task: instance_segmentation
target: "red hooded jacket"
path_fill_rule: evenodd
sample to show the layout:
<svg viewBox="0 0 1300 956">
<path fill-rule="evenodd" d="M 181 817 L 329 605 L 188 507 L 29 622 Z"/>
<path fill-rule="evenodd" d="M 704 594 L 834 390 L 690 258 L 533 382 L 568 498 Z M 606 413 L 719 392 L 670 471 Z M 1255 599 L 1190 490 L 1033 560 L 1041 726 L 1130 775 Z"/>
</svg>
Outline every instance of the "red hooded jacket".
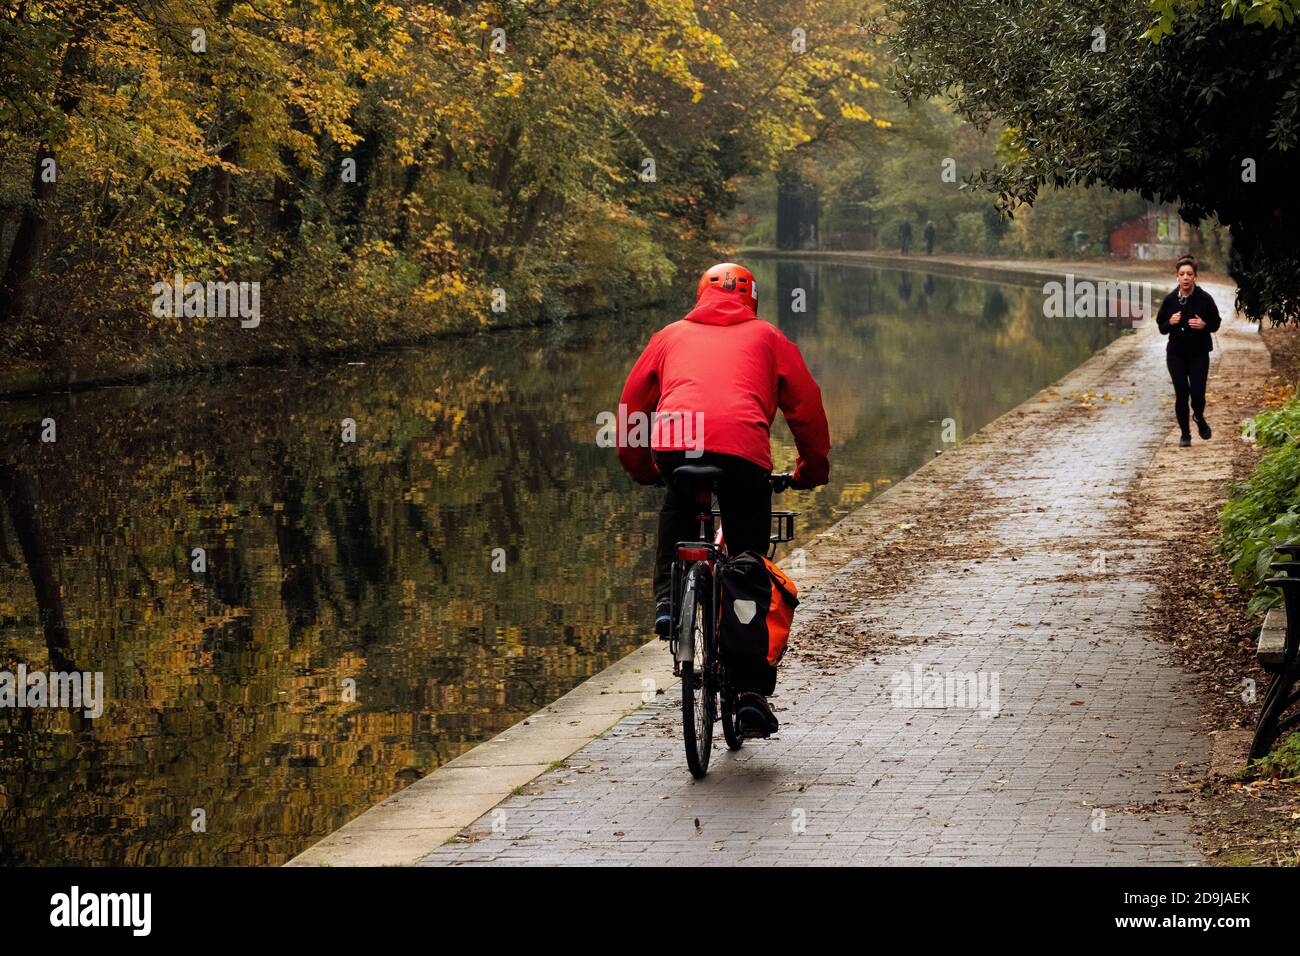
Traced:
<svg viewBox="0 0 1300 956">
<path fill-rule="evenodd" d="M 811 488 L 829 481 L 829 430 L 819 388 L 796 346 L 776 327 L 762 320 L 736 296 L 712 287 L 705 289 L 694 310 L 654 335 L 632 369 L 620 398 L 620 418 L 656 413 L 660 422 L 675 417 L 680 427 L 654 427 L 650 443 L 627 441 L 633 429 L 619 427 L 618 455 L 623 468 L 639 483 L 653 482 L 657 474 L 651 450 L 701 450 L 736 455 L 771 471 L 770 427 L 778 408 L 783 412 L 796 442 L 798 455 L 793 481 L 796 487 Z"/>
</svg>

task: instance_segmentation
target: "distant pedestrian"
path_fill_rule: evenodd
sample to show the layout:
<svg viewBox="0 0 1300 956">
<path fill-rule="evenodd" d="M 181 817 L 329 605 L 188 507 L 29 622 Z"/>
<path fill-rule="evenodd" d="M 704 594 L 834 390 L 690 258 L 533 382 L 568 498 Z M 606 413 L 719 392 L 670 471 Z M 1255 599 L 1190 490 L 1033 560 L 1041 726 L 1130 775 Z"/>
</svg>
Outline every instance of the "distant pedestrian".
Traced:
<svg viewBox="0 0 1300 956">
<path fill-rule="evenodd" d="M 1181 431 L 1180 446 L 1191 446 L 1189 414 L 1189 402 L 1201 439 L 1211 439 L 1211 429 L 1204 416 L 1210 352 L 1213 348 L 1212 334 L 1220 328 L 1221 319 L 1213 298 L 1196 284 L 1197 264 L 1193 256 L 1183 256 L 1176 263 L 1178 287 L 1165 297 L 1157 316 L 1157 325 L 1161 334 L 1169 336 L 1167 348 L 1167 367 L 1175 388 L 1175 413 Z"/>
<path fill-rule="evenodd" d="M 926 250 L 926 255 L 932 255 L 935 239 L 936 230 L 932 221 L 927 220 L 923 232 Z"/>
<path fill-rule="evenodd" d="M 899 230 L 899 238 L 901 254 L 906 255 L 909 253 L 913 236 L 912 226 L 909 220 L 904 219 L 900 225 Z"/>
</svg>

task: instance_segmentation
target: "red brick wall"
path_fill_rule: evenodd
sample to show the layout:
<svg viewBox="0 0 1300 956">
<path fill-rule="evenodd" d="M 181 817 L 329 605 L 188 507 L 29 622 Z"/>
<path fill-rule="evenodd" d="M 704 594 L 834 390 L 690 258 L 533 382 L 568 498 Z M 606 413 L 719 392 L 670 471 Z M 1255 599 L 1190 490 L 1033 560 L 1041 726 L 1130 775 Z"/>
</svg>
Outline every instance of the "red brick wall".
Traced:
<svg viewBox="0 0 1300 956">
<path fill-rule="evenodd" d="M 1110 254 L 1118 256 L 1127 257 L 1132 257 L 1132 246 L 1136 243 L 1151 241 L 1146 216 L 1125 223 L 1110 231 L 1108 242 Z"/>
</svg>

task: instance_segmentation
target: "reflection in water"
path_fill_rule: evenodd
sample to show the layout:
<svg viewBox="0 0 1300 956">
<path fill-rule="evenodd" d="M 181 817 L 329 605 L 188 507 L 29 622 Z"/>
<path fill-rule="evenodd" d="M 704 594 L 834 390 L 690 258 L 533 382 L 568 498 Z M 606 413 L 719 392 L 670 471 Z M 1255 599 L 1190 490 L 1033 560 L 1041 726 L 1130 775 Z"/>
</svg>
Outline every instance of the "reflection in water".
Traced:
<svg viewBox="0 0 1300 956">
<path fill-rule="evenodd" d="M 631 485 L 596 438 L 596 413 L 614 408 L 625 373 L 651 332 L 678 314 L 659 313 L 492 335 L 374 356 L 366 362 L 281 370 L 254 369 L 194 380 L 0 405 L 0 668 L 103 671 L 108 702 L 96 721 L 55 709 L 0 710 L 0 860 L 7 863 L 280 863 L 372 804 L 530 713 L 636 647 L 646 636 L 656 492 Z M 823 527 L 931 458 L 945 417 L 967 435 L 1077 364 L 1114 334 L 1099 321 L 1046 319 L 1028 291 L 928 276 L 918 292 L 897 273 L 797 262 L 761 262 L 758 287 L 777 290 L 763 308 L 797 341 L 822 386 L 832 427 L 834 482 L 815 492 L 789 495 L 805 534 Z M 781 424 L 774 433 L 777 468 L 793 463 L 790 435 Z M 57 442 L 38 441 L 44 417 L 57 420 Z M 340 440 L 347 418 L 356 421 L 356 443 Z M 196 547 L 206 553 L 206 571 L 194 571 Z"/>
<path fill-rule="evenodd" d="M 901 272 L 898 289 L 898 295 L 899 299 L 905 302 L 910 301 L 912 292 L 911 277 L 911 272 Z"/>
</svg>

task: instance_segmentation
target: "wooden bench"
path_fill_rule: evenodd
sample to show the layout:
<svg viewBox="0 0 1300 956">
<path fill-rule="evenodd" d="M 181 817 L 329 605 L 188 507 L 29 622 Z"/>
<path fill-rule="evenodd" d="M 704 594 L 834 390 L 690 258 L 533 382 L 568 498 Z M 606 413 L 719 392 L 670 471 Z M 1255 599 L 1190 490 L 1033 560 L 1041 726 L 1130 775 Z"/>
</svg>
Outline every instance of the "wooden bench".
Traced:
<svg viewBox="0 0 1300 956">
<path fill-rule="evenodd" d="M 1279 670 L 1284 662 L 1286 631 L 1286 616 L 1284 608 L 1280 606 L 1269 609 L 1264 620 L 1257 643 L 1257 657 L 1262 668 L 1271 674 Z"/>
<path fill-rule="evenodd" d="M 1269 610 L 1262 625 L 1257 645 L 1257 657 L 1261 666 L 1272 676 L 1265 694 L 1250 754 L 1252 761 L 1263 757 L 1284 737 L 1300 729 L 1300 647 L 1300 561 L 1294 560 L 1300 553 L 1300 545 L 1281 545 L 1274 550 L 1290 559 L 1270 564 L 1270 569 L 1281 574 L 1262 582 L 1268 586 L 1279 587 L 1282 592 L 1284 605 Z"/>
</svg>

